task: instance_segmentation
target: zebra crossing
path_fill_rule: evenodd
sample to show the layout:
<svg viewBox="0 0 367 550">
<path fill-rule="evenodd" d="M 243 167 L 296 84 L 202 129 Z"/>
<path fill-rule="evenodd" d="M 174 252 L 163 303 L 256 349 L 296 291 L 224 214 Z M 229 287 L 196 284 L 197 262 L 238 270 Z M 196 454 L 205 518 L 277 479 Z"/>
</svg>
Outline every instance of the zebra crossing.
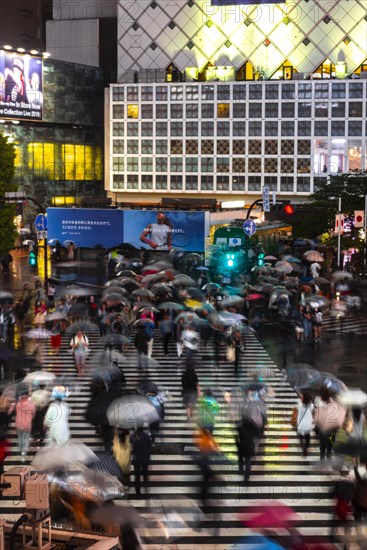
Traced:
<svg viewBox="0 0 367 550">
<path fill-rule="evenodd" d="M 194 445 L 193 440 L 194 424 L 187 420 L 181 394 L 182 366 L 176 356 L 174 343 L 170 344 L 170 355 L 166 357 L 157 331 L 154 339 L 153 356 L 155 360 L 145 373 L 138 372 L 136 354 L 132 344 L 128 346 L 124 370 L 128 387 L 134 388 L 147 377 L 169 392 L 170 397 L 165 406 L 166 413 L 156 443 L 157 452 L 152 453 L 148 493 L 142 499 L 136 500 L 132 487 L 127 498 L 142 515 L 144 522 L 138 531 L 147 550 L 195 549 L 222 550 L 229 548 L 251 531 L 243 525 L 239 516 L 262 502 L 279 500 L 291 505 L 301 518 L 298 528 L 303 535 L 311 538 L 317 536 L 327 542 L 334 522 L 333 504 L 330 493 L 336 475 L 330 470 L 315 468 L 319 458 L 317 442 L 313 437 L 308 458 L 303 457 L 297 436 L 290 424 L 291 411 L 297 400 L 296 393 L 288 384 L 251 329 L 245 329 L 245 352 L 241 355 L 240 375 L 235 378 L 233 366 L 226 362 L 224 347 L 219 367 L 214 365 L 212 343 L 200 349 L 197 372 L 201 388 L 219 388 L 221 394 L 252 380 L 255 373 L 259 374 L 267 385 L 273 389 L 275 396 L 268 400 L 268 426 L 253 463 L 251 479 L 245 485 L 237 467 L 233 426 L 228 416 L 225 401 L 221 399 L 222 411 L 216 424 L 214 435 L 226 459 L 214 464 L 215 477 L 211 485 L 209 503 L 206 514 L 199 525 L 193 519 L 193 509 L 197 511 L 201 474 L 193 459 Z M 52 355 L 47 341 L 46 345 L 44 368 L 64 378 L 65 382 L 75 383 L 75 387 L 68 399 L 71 410 L 70 424 L 72 437 L 82 440 L 94 451 L 103 451 L 103 442 L 83 417 L 90 395 L 91 371 L 87 369 L 84 379 L 77 378 L 73 357 L 68 352 L 69 338 L 64 335 L 59 356 Z M 22 465 L 17 451 L 15 427 L 11 425 L 10 431 L 12 449 L 4 468 Z M 15 521 L 21 510 L 14 503 L 4 500 L 0 506 L 1 517 Z M 92 354 L 102 350 L 97 331 L 88 334 Z M 37 449 L 31 446 L 29 456 L 30 460 Z"/>
<path fill-rule="evenodd" d="M 343 316 L 324 315 L 323 320 L 322 326 L 322 330 L 326 332 L 340 333 L 345 334 L 352 333 L 362 335 L 367 333 L 367 315 L 360 313 L 348 313 Z"/>
</svg>

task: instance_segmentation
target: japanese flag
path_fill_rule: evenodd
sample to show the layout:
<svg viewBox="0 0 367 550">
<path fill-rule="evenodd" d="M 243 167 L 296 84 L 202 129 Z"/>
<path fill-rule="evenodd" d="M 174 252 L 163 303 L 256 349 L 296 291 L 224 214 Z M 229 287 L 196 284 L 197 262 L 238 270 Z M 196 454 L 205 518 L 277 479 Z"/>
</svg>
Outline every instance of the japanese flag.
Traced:
<svg viewBox="0 0 367 550">
<path fill-rule="evenodd" d="M 364 212 L 363 210 L 361 211 L 355 211 L 354 214 L 354 227 L 359 228 L 364 227 Z"/>
<path fill-rule="evenodd" d="M 336 214 L 335 219 L 335 233 L 343 233 L 344 229 L 344 214 Z M 340 224 L 340 231 L 339 228 L 339 222 Z"/>
</svg>

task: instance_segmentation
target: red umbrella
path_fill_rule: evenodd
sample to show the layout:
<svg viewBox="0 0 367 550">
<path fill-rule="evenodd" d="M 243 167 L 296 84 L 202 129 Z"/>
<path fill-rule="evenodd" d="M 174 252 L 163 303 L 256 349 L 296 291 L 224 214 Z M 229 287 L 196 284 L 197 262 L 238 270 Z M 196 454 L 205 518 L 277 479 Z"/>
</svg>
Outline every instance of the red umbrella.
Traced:
<svg viewBox="0 0 367 550">
<path fill-rule="evenodd" d="M 246 297 L 247 300 L 254 300 L 265 299 L 265 297 L 263 295 L 256 293 L 252 294 L 251 294 Z"/>
<path fill-rule="evenodd" d="M 243 510 L 240 518 L 245 526 L 256 529 L 259 528 L 284 528 L 292 524 L 300 519 L 299 515 L 289 506 L 279 501 L 270 502 L 266 502 L 260 506 L 258 506 L 248 509 Z M 252 517 L 248 518 L 250 513 Z"/>
</svg>

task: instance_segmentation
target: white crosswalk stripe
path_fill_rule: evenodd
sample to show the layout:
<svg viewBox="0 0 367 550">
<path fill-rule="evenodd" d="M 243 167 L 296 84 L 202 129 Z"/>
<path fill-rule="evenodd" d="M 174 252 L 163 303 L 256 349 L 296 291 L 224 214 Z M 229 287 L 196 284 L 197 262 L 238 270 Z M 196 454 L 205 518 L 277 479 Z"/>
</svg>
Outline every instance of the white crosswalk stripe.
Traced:
<svg viewBox="0 0 367 550">
<path fill-rule="evenodd" d="M 146 549 L 169 549 L 168 544 L 177 543 L 180 549 L 226 549 L 249 532 L 241 523 L 238 513 L 264 501 L 281 500 L 292 506 L 301 517 L 299 531 L 308 537 L 319 536 L 327 541 L 333 522 L 333 504 L 329 494 L 334 481 L 330 470 L 319 471 L 311 466 L 319 460 L 319 453 L 316 438 L 312 439 L 309 457 L 303 458 L 296 433 L 290 425 L 291 410 L 298 398 L 250 329 L 245 334 L 246 347 L 240 362 L 240 375 L 236 379 L 232 366 L 225 362 L 225 348 L 219 369 L 213 362 L 214 352 L 210 341 L 207 349 L 200 348 L 197 372 L 201 387 L 220 387 L 222 391 L 229 390 L 241 383 L 250 381 L 255 373 L 261 373 L 265 383 L 273 388 L 275 396 L 269 403 L 269 421 L 265 436 L 253 461 L 253 472 L 249 483 L 245 486 L 239 473 L 236 460 L 233 428 L 226 414 L 220 414 L 214 434 L 227 460 L 214 466 L 216 476 L 211 487 L 208 513 L 199 529 L 194 524 L 186 509 L 181 515 L 188 523 L 170 523 L 169 538 L 165 540 L 163 530 L 157 526 L 140 528 Z M 157 332 L 154 339 L 153 357 L 157 362 L 156 368 L 148 370 L 149 378 L 169 391 L 171 398 L 166 404 L 166 413 L 156 443 L 161 452 L 152 454 L 148 494 L 141 500 L 134 500 L 134 489 L 130 491 L 129 500 L 147 518 L 151 518 L 152 509 L 170 511 L 176 501 L 186 497 L 197 500 L 200 486 L 200 472 L 192 458 L 194 424 L 187 421 L 181 394 L 181 380 L 182 368 L 175 354 L 175 345 L 170 343 L 172 354 L 166 358 Z M 72 410 L 70 422 L 72 437 L 81 439 L 95 451 L 103 450 L 103 442 L 84 418 L 84 412 L 90 396 L 89 389 L 91 374 L 89 370 L 81 381 L 77 379 L 73 358 L 67 351 L 69 339 L 63 336 L 61 351 L 58 356 L 51 355 L 48 345 L 44 368 L 75 382 L 78 388 L 67 400 Z M 124 369 L 128 387 L 136 387 L 143 376 L 138 371 L 135 351 L 131 343 L 126 353 L 127 365 Z M 6 469 L 21 463 L 17 453 L 15 429 L 12 424 L 10 433 L 13 445 L 11 455 L 6 461 Z M 6 500 L 1 503 L 1 515 L 10 518 L 18 517 L 20 510 L 13 508 L 13 503 Z M 97 331 L 88 335 L 93 353 L 101 349 Z M 37 451 L 31 446 L 30 457 Z"/>
</svg>

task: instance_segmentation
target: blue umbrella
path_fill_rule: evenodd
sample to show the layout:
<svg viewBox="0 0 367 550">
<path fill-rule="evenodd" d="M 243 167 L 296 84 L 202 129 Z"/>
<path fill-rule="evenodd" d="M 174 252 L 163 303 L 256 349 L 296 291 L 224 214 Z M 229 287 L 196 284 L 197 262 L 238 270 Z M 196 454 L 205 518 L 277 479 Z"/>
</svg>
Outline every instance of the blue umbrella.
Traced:
<svg viewBox="0 0 367 550">
<path fill-rule="evenodd" d="M 275 542 L 268 538 L 261 535 L 252 535 L 241 538 L 237 543 L 230 547 L 234 550 L 284 550 L 284 547 L 280 546 Z"/>
</svg>

